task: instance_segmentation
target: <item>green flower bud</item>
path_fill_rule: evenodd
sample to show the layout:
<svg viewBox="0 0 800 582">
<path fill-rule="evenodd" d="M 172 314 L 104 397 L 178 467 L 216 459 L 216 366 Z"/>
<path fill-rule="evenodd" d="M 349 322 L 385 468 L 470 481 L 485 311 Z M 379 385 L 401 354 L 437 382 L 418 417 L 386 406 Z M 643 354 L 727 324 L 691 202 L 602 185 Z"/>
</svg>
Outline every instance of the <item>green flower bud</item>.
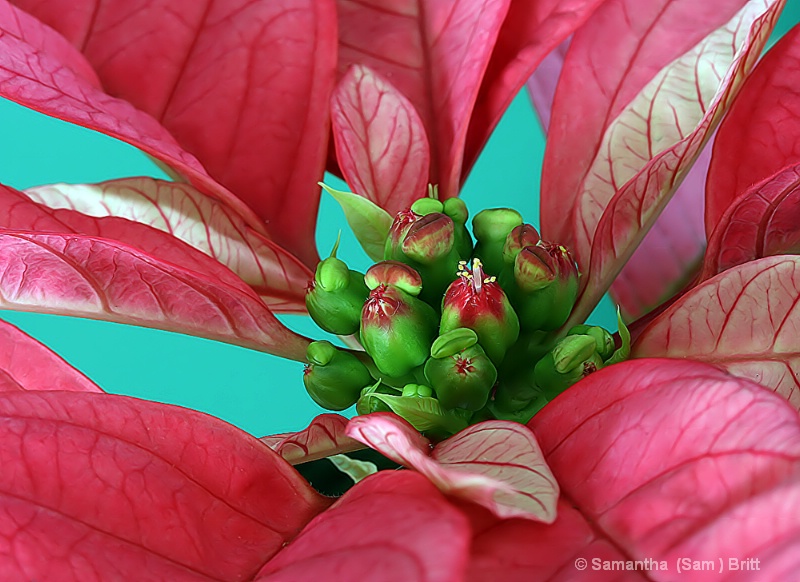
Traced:
<svg viewBox="0 0 800 582">
<path fill-rule="evenodd" d="M 550 286 L 555 280 L 557 275 L 555 271 L 557 267 L 548 252 L 540 246 L 524 247 L 516 255 L 513 266 L 514 279 L 519 289 L 526 293 L 532 293 Z"/>
<path fill-rule="evenodd" d="M 340 335 L 351 335 L 359 330 L 361 310 L 369 291 L 364 283 L 363 275 L 356 271 L 350 270 L 344 262 L 334 256 L 335 253 L 320 262 L 317 266 L 314 279 L 306 289 L 306 306 L 310 315 L 317 325 L 327 332 Z"/>
<path fill-rule="evenodd" d="M 436 313 L 430 306 L 397 287 L 382 284 L 371 291 L 362 311 L 361 324 L 361 342 L 367 352 L 373 359 L 379 371 L 390 376 L 397 377 L 403 376 L 422 364 L 427 358 L 431 344 L 436 334 Z"/>
<path fill-rule="evenodd" d="M 467 328 L 456 328 L 441 335 L 434 341 L 431 350 L 431 357 L 436 358 L 444 358 L 455 354 L 478 343 L 478 336 L 474 330 Z"/>
<path fill-rule="evenodd" d="M 403 388 L 401 396 L 405 397 L 428 398 L 433 396 L 433 390 L 429 387 L 425 385 L 417 384 L 408 384 Z"/>
<path fill-rule="evenodd" d="M 541 239 L 539 233 L 532 225 L 527 224 L 523 224 L 514 228 L 508 235 L 505 241 L 503 249 L 503 260 L 506 265 L 512 264 L 521 250 L 526 247 L 531 247 L 537 245 Z"/>
<path fill-rule="evenodd" d="M 349 269 L 344 261 L 332 256 L 318 263 L 315 275 L 315 283 L 323 290 L 329 292 L 339 291 L 346 288 L 349 284 Z"/>
<path fill-rule="evenodd" d="M 473 219 L 473 231 L 476 237 L 479 242 L 490 241 L 500 241 L 504 242 L 508 235 L 514 228 L 523 224 L 523 220 L 521 214 L 514 209 L 506 208 L 495 208 L 480 211 Z"/>
<path fill-rule="evenodd" d="M 427 197 L 416 200 L 411 206 L 411 211 L 421 216 L 425 216 L 434 213 L 442 213 L 444 209 L 444 204 L 437 199 Z"/>
<path fill-rule="evenodd" d="M 373 290 L 381 285 L 394 286 L 413 296 L 418 296 L 422 288 L 422 280 L 418 272 L 410 266 L 398 261 L 383 261 L 372 266 L 367 272 L 364 277 L 364 281 L 369 290 Z"/>
<path fill-rule="evenodd" d="M 557 343 L 555 347 L 536 364 L 534 371 L 536 382 L 546 397 L 551 400 L 567 388 L 603 366 L 602 359 L 596 350 L 596 342 L 594 337 L 586 335 L 571 335 L 564 338 Z"/>
<path fill-rule="evenodd" d="M 424 372 L 426 378 L 435 391 L 439 402 L 447 409 L 460 408 L 476 412 L 486 405 L 492 388 L 497 380 L 497 370 L 481 346 L 475 343 L 456 352 L 450 351 L 457 347 L 455 341 L 447 341 L 446 344 L 451 350 L 437 350 L 438 357 L 432 357 L 425 363 Z"/>
<path fill-rule="evenodd" d="M 418 271 L 423 281 L 421 298 L 429 304 L 439 306 L 445 290 L 452 279 L 450 274 L 460 259 L 456 244 L 455 226 L 451 218 L 441 213 L 433 213 L 422 216 L 410 210 L 397 214 L 387 239 L 385 258 L 402 262 Z"/>
<path fill-rule="evenodd" d="M 336 411 L 343 410 L 355 404 L 363 388 L 373 381 L 366 367 L 357 357 L 346 351 L 337 348 L 327 341 L 319 341 L 310 343 L 307 349 L 308 364 L 305 368 L 303 379 L 306 390 L 314 401 L 324 408 Z"/>
<path fill-rule="evenodd" d="M 414 223 L 422 216 L 410 210 L 401 211 L 396 214 L 388 234 L 385 245 L 384 259 L 391 260 L 398 260 L 402 261 L 404 257 L 401 246 L 409 230 Z"/>
<path fill-rule="evenodd" d="M 475 246 L 474 253 L 486 266 L 490 272 L 499 273 L 503 267 L 503 250 L 506 239 L 515 227 L 523 224 L 522 216 L 515 210 L 507 208 L 485 209 L 474 217 L 472 222 L 474 235 L 477 241 Z"/>
<path fill-rule="evenodd" d="M 480 260 L 474 259 L 471 269 L 467 268 L 466 263 L 461 263 L 458 279 L 449 286 L 445 295 L 440 328 L 440 335 L 460 327 L 470 328 L 476 332 L 479 342 L 495 365 L 499 365 L 508 349 L 519 337 L 519 321 L 506 296 L 494 277 L 485 277 Z"/>
<path fill-rule="evenodd" d="M 454 224 L 451 218 L 441 213 L 435 213 L 424 216 L 415 222 L 408 230 L 401 246 L 403 254 L 412 260 L 425 265 L 430 265 L 436 261 L 445 257 L 450 253 L 454 245 Z"/>
<path fill-rule="evenodd" d="M 562 246 L 540 241 L 536 246 L 524 248 L 518 253 L 514 262 L 514 285 L 510 294 L 512 303 L 519 314 L 521 327 L 528 331 L 550 331 L 558 328 L 566 322 L 577 298 L 579 282 L 577 268 L 568 251 Z"/>
<path fill-rule="evenodd" d="M 460 260 L 465 260 L 471 257 L 473 249 L 473 241 L 466 224 L 469 214 L 466 204 L 459 198 L 450 198 L 443 203 L 443 212 L 453 220 L 455 227 L 454 235 L 455 239 L 455 248 Z"/>
<path fill-rule="evenodd" d="M 442 211 L 454 221 L 454 223 L 463 225 L 466 224 L 469 214 L 467 207 L 463 200 L 457 197 L 455 198 L 450 198 L 444 201 Z"/>
<path fill-rule="evenodd" d="M 566 336 L 555 346 L 551 352 L 555 371 L 561 374 L 565 374 L 582 365 L 582 363 L 596 353 L 596 343 L 594 337 L 583 335 Z"/>
<path fill-rule="evenodd" d="M 615 342 L 613 337 L 608 331 L 601 327 L 582 324 L 573 327 L 569 330 L 567 335 L 585 335 L 593 337 L 596 343 L 596 350 L 605 363 L 614 353 L 615 349 Z"/>
</svg>

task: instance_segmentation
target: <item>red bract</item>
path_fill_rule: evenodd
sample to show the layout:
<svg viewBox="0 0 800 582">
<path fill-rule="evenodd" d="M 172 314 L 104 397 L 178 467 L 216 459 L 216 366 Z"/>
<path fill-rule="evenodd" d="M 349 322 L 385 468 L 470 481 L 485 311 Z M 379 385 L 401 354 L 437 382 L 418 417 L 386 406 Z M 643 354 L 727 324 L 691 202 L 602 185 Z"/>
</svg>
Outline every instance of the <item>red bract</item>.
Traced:
<svg viewBox="0 0 800 582">
<path fill-rule="evenodd" d="M 729 115 L 721 126 L 710 169 L 706 195 L 706 232 L 710 236 L 726 210 L 738 196 L 755 184 L 785 168 L 800 162 L 800 153 L 796 146 L 796 137 L 800 128 L 800 104 L 793 96 L 800 84 L 800 28 L 796 27 L 769 51 L 732 107 Z"/>
<path fill-rule="evenodd" d="M 344 77 L 332 98 L 331 109 L 333 129 L 339 166 L 352 189 L 387 210 L 392 216 L 407 209 L 415 200 L 423 195 L 428 183 L 430 152 L 424 126 L 412 103 L 390 83 L 365 66 L 355 64 Z"/>
<path fill-rule="evenodd" d="M 588 18 L 601 0 L 572 0 L 568 2 L 515 0 L 396 0 L 387 5 L 381 0 L 338 0 L 340 49 L 338 73 L 343 76 L 352 64 L 365 64 L 384 78 L 406 96 L 418 113 L 430 144 L 430 174 L 425 180 L 439 185 L 440 197 L 445 198 L 457 195 L 461 185 L 502 114 L 530 75 L 549 52 Z M 395 113 L 386 108 L 384 120 L 371 122 L 389 125 Z M 346 76 L 339 82 L 347 88 L 357 81 Z M 333 126 L 338 148 L 341 140 Z M 379 176 L 382 168 L 377 166 L 372 170 Z M 354 92 L 340 87 L 337 91 Z M 350 183 L 354 190 L 359 183 Z M 420 190 L 415 196 L 425 195 Z"/>
<path fill-rule="evenodd" d="M 798 108 L 795 101 L 786 97 L 800 89 L 798 62 L 800 58 L 800 28 L 794 28 L 763 59 L 720 127 L 720 141 L 716 144 L 706 192 L 706 227 L 709 245 L 700 279 L 704 280 L 726 269 L 765 256 L 797 252 L 799 244 L 797 222 L 798 169 L 800 154 L 796 147 L 796 116 L 790 114 Z"/>
<path fill-rule="evenodd" d="M 634 346 L 634 356 L 688 357 L 715 364 L 736 375 L 754 380 L 784 396 L 796 409 L 800 410 L 800 385 L 797 380 L 800 369 L 800 312 L 797 308 L 800 295 L 800 261 L 798 257 L 780 256 L 749 262 L 724 272 L 689 291 L 651 323 L 640 336 Z"/>
<path fill-rule="evenodd" d="M 798 155 L 793 149 L 795 143 L 786 136 L 794 135 L 785 118 L 785 107 L 774 105 L 779 100 L 792 108 L 785 91 L 800 91 L 800 78 L 796 73 L 800 37 L 796 28 L 770 51 L 747 81 L 730 112 L 721 125 L 714 147 L 706 194 L 707 203 L 706 226 L 710 232 L 706 256 L 694 286 L 650 322 L 634 345 L 633 354 L 641 356 L 689 357 L 716 364 L 734 374 L 754 380 L 787 398 L 796 409 L 799 405 L 797 383 L 798 350 L 796 324 L 797 289 L 794 257 L 758 258 L 796 252 L 798 245 L 796 196 Z M 722 173 L 723 164 L 727 164 L 731 172 Z M 753 159 L 763 159 L 765 163 L 752 163 Z"/>
<path fill-rule="evenodd" d="M 248 286 L 220 263 L 171 236 L 143 224 L 115 217 L 93 218 L 72 210 L 52 210 L 35 203 L 10 188 L 0 187 L 0 262 L 4 276 L 1 284 L 3 305 L 24 310 L 46 305 L 49 312 L 82 316 L 163 328 L 221 339 L 299 359 L 303 359 L 307 340 L 287 330 Z"/>
<path fill-rule="evenodd" d="M 517 517 L 551 524 L 555 519 L 555 508 L 558 497 L 558 487 L 532 434 L 519 424 L 501 421 L 489 421 L 472 426 L 434 447 L 409 424 L 395 415 L 377 413 L 352 419 L 346 430 L 349 436 L 377 450 L 395 462 L 414 469 L 426 476 L 444 493 L 479 504 L 501 518 Z"/>
<path fill-rule="evenodd" d="M 371 253 L 381 257 L 391 218 L 437 183 L 441 199 L 453 198 L 503 110 L 546 55 L 558 46 L 564 60 L 535 81 L 549 138 L 543 173 L 542 235 L 572 251 L 582 270 L 581 297 L 561 332 L 584 320 L 644 239 L 641 253 L 612 289 L 630 315 L 645 313 L 685 284 L 700 246 L 698 206 L 706 161 L 689 170 L 741 89 L 714 146 L 707 194 L 709 249 L 697 285 L 653 317 L 634 345 L 634 355 L 691 358 L 714 364 L 650 359 L 609 366 L 570 387 L 525 426 L 498 420 L 475 424 L 435 446 L 396 417 L 382 412 L 355 420 L 324 414 L 303 432 L 259 439 L 197 412 L 105 394 L 48 350 L 9 325 L 0 327 L 0 579 L 339 580 L 475 580 L 600 579 L 605 559 L 648 563 L 625 579 L 675 579 L 680 560 L 761 560 L 751 579 L 783 580 L 799 568 L 800 420 L 797 413 L 799 259 L 772 255 L 797 250 L 795 125 L 775 103 L 797 85 L 798 33 L 787 36 L 748 79 L 784 0 L 536 0 L 212 0 L 0 1 L 0 95 L 38 111 L 124 140 L 159 160 L 180 182 L 130 178 L 93 185 L 57 185 L 20 192 L 0 186 L 0 303 L 3 307 L 84 316 L 190 333 L 302 360 L 309 342 L 280 325 L 273 312 L 304 312 L 304 290 L 317 259 L 313 238 L 319 191 L 332 131 L 339 168 L 357 195 Z M 361 441 L 409 468 L 368 476 L 337 501 L 318 496 L 290 465 L 355 450 Z M 400 214 L 392 249 L 426 262 L 464 233 L 453 207 L 444 214 Z M 427 359 L 438 315 L 422 310 L 392 340 L 415 352 L 407 367 L 388 348 L 380 365 L 402 377 Z M 451 327 L 474 324 L 479 334 L 514 345 L 518 332 L 498 295 L 478 313 L 464 313 Z M 472 280 L 455 283 L 445 303 L 445 320 L 459 291 L 503 293 L 477 266 Z M 401 293 L 407 278 L 378 276 L 375 297 Z M 434 400 L 430 388 L 412 384 L 405 398 L 418 403 L 421 417 Z M 499 309 L 504 317 L 497 330 L 477 321 Z M 689 176 L 670 211 L 655 222 L 685 176 Z M 707 580 L 707 573 L 687 572 L 685 579 Z M 423 326 L 431 337 L 411 345 Z"/>
<path fill-rule="evenodd" d="M 0 95 L 11 100 L 46 114 L 102 132 L 131 144 L 160 160 L 204 191 L 211 193 L 244 215 L 252 225 L 263 230 L 256 215 L 239 199 L 211 179 L 195 157 L 184 150 L 164 128 L 149 115 L 133 107 L 127 102 L 111 97 L 100 90 L 95 76 L 88 78 L 71 63 L 82 62 L 84 68 L 90 67 L 76 51 L 67 44 L 57 43 L 58 36 L 50 29 L 30 18 L 20 16 L 20 12 L 4 1 L 0 5 L 0 24 L 5 32 L 0 39 L 1 52 L 0 69 Z M 49 51 L 53 46 L 57 46 L 58 51 Z"/>
<path fill-rule="evenodd" d="M 782 402 L 754 384 L 734 378 L 703 364 L 665 360 L 643 360 L 625 363 L 593 374 L 545 408 L 530 424 L 563 491 L 558 520 L 550 527 L 514 520 L 499 522 L 472 511 L 474 532 L 470 580 L 709 580 L 709 571 L 677 571 L 678 559 L 726 561 L 722 578 L 749 580 L 783 580 L 798 563 L 797 511 L 800 500 L 800 417 Z M 759 571 L 739 572 L 729 570 L 728 559 L 761 558 Z M 610 561 L 623 561 L 614 572 Z"/>
<path fill-rule="evenodd" d="M 709 239 L 700 279 L 705 280 L 727 269 L 762 257 L 797 252 L 800 248 L 800 232 L 796 229 L 800 221 L 800 164 L 788 167 L 748 189 L 733 201 L 717 223 Z"/>
<path fill-rule="evenodd" d="M 59 1 L 46 3 L 24 0 L 12 2 L 61 32 L 86 55 L 109 94 L 123 98 L 161 123 L 187 151 L 197 157 L 214 179 L 244 200 L 260 218 L 268 222 L 271 236 L 310 265 L 316 263 L 316 251 L 309 233 L 313 228 L 317 211 L 315 183 L 319 181 L 327 143 L 327 104 L 334 79 L 336 26 L 333 0 L 284 0 L 268 2 L 218 0 L 202 3 L 185 0 L 139 0 L 132 2 Z M 284 213 L 292 214 L 292 223 L 278 220 Z"/>
<path fill-rule="evenodd" d="M 710 143 L 703 150 L 666 207 L 611 285 L 609 291 L 612 298 L 619 305 L 624 319 L 631 321 L 643 316 L 670 296 L 680 290 L 686 279 L 697 269 L 705 248 L 705 240 L 703 223 L 704 187 L 710 156 Z M 527 83 L 530 96 L 544 129 L 548 129 L 555 90 L 569 44 L 567 40 L 551 53 Z"/>
<path fill-rule="evenodd" d="M 324 414 L 315 418 L 305 430 L 295 433 L 289 433 L 266 436 L 259 439 L 292 464 L 297 464 L 327 457 L 336 454 L 353 451 L 363 447 L 358 442 L 347 436 L 345 432 L 348 422 L 347 418 L 334 414 Z"/>
<path fill-rule="evenodd" d="M 101 389 L 47 348 L 8 323 L 0 320 L 0 391 L 19 391 L 57 390 L 83 392 L 102 392 Z"/>
<path fill-rule="evenodd" d="M 185 183 L 160 181 L 150 178 L 133 178 L 110 181 L 94 185 L 58 184 L 28 189 L 23 193 L 33 201 L 58 211 L 53 214 L 61 220 L 80 221 L 77 231 L 100 234 L 100 225 L 113 222 L 118 228 L 127 223 L 132 230 L 139 223 L 169 233 L 172 237 L 159 237 L 151 232 L 148 236 L 160 241 L 151 248 L 143 249 L 165 258 L 171 247 L 180 246 L 168 241 L 174 237 L 212 257 L 222 264 L 214 266 L 214 261 L 203 261 L 203 270 L 214 269 L 215 275 L 223 279 L 247 283 L 276 312 L 305 312 L 304 287 L 313 275 L 301 262 L 251 227 L 243 218 L 229 207 Z M 142 248 L 141 239 L 149 238 L 143 234 L 122 238 L 116 233 L 105 237 L 132 241 Z M 103 218 L 108 217 L 126 218 L 126 221 L 96 220 L 89 217 Z M 185 257 L 176 262 L 187 266 Z M 72 214 L 59 209 L 76 210 Z"/>
<path fill-rule="evenodd" d="M 682 289 L 687 279 L 695 273 L 703 259 L 706 243 L 703 226 L 704 188 L 710 157 L 710 149 L 708 144 L 703 150 L 666 207 L 611 285 L 609 292 L 614 301 L 620 305 L 624 318 L 631 322 L 642 316 Z"/>
<path fill-rule="evenodd" d="M 728 1 L 704 5 L 709 17 L 699 18 L 694 3 L 677 1 L 649 5 L 647 14 L 641 13 L 631 40 L 624 14 L 636 9 L 622 0 L 605 3 L 594 16 L 596 27 L 590 22 L 573 38 L 556 95 L 543 174 L 542 211 L 543 237 L 564 243 L 572 249 L 584 273 L 583 290 L 568 326 L 585 318 L 614 279 L 689 168 L 748 73 L 784 3 Z M 596 70 L 595 59 L 619 64 L 615 67 L 604 66 L 592 80 L 598 87 L 588 92 L 596 98 L 585 101 L 587 70 Z M 692 34 L 672 20 L 699 26 Z M 716 72 L 712 76 L 700 73 L 707 67 Z"/>
<path fill-rule="evenodd" d="M 251 576 L 326 504 L 291 468 L 259 442 L 224 423 L 195 412 L 113 395 L 53 392 L 3 394 L 0 409 L 3 419 L 3 553 L 12 558 L 1 565 L 5 579 L 74 579 L 126 577 L 140 571 L 152 579 L 242 578 L 243 573 Z M 210 528 L 200 539 L 197 527 Z M 65 557 L 63 547 L 71 550 Z"/>
<path fill-rule="evenodd" d="M 4 464 L 3 535 L 10 561 L 0 563 L 5 578 L 107 579 L 140 571 L 142 579 L 305 580 L 456 580 L 531 579 L 576 578 L 575 559 L 588 559 L 593 580 L 603 560 L 641 560 L 652 571 L 631 579 L 672 579 L 678 558 L 691 555 L 699 560 L 759 560 L 758 580 L 778 580 L 796 561 L 800 542 L 792 532 L 800 502 L 800 419 L 786 404 L 757 386 L 698 363 L 643 359 L 598 372 L 552 403 L 531 425 L 563 490 L 557 520 L 550 526 L 519 519 L 499 520 L 468 503 L 449 504 L 425 479 L 410 471 L 382 472 L 357 485 L 327 511 L 310 518 L 329 504 L 314 494 L 289 465 L 252 437 L 202 414 L 112 395 L 57 392 L 16 392 L 0 396 L 0 413 L 6 418 L 0 449 Z M 431 476 L 447 492 L 489 502 L 496 511 L 520 510 L 547 493 L 541 490 L 525 501 L 548 478 L 529 459 L 519 445 L 534 438 L 522 425 L 476 426 L 435 448 L 432 461 L 406 439 L 397 438 L 395 420 L 384 426 L 370 415 L 352 427 L 359 434 L 370 428 L 369 441 L 383 440 L 382 448 Z M 704 502 L 686 507 L 700 493 Z M 690 571 L 688 579 L 704 578 Z"/>
</svg>

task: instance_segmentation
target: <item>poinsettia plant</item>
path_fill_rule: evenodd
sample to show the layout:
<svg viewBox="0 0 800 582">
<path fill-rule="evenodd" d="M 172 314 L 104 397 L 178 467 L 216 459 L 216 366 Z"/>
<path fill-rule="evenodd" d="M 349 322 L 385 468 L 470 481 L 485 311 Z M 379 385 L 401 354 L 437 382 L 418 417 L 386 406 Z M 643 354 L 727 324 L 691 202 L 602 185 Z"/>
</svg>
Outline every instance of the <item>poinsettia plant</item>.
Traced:
<svg viewBox="0 0 800 582">
<path fill-rule="evenodd" d="M 80 316 L 192 334 L 305 362 L 305 389 L 332 410 L 360 403 L 355 419 L 326 413 L 301 432 L 257 439 L 220 420 L 187 409 L 106 393 L 44 346 L 8 324 L 0 325 L 0 423 L 2 579 L 304 580 L 709 579 L 787 580 L 800 567 L 800 422 L 797 392 L 800 281 L 797 269 L 798 114 L 800 29 L 792 30 L 758 63 L 784 0 L 569 0 L 360 0 L 136 1 L 0 0 L 0 95 L 39 112 L 110 135 L 148 153 L 175 179 L 125 177 L 100 184 L 55 184 L 21 190 L 0 186 L 0 304 L 5 308 Z M 526 82 L 548 133 L 538 231 L 511 209 L 488 209 L 475 216 L 470 234 L 460 187 L 504 110 Z M 333 192 L 375 266 L 360 274 L 335 253 L 320 262 L 313 236 L 324 169 L 343 175 L 352 192 Z M 292 466 L 328 456 L 358 483 L 338 499 L 319 494 Z M 323 328 L 346 337 L 349 349 L 297 335 L 274 316 L 308 311 Z M 609 288 L 629 323 L 617 336 L 583 322 Z M 377 471 L 343 454 L 366 445 L 406 469 Z"/>
</svg>

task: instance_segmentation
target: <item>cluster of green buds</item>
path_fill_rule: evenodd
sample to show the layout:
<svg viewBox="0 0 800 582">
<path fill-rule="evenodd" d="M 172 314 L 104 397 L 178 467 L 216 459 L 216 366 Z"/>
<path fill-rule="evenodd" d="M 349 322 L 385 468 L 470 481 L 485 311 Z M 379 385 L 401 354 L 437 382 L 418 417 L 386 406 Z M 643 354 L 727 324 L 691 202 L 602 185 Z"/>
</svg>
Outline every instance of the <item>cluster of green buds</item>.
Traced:
<svg viewBox="0 0 800 582">
<path fill-rule="evenodd" d="M 472 221 L 475 244 L 467 227 L 468 211 L 462 199 L 442 201 L 430 197 L 418 200 L 408 209 L 397 214 L 385 239 L 384 260 L 372 265 L 364 275 L 352 270 L 333 253 L 320 262 L 306 296 L 309 313 L 319 326 L 330 333 L 355 337 L 364 351 L 340 349 L 327 342 L 314 342 L 308 348 L 305 385 L 312 398 L 325 409 L 342 410 L 354 404 L 359 415 L 382 410 L 395 412 L 428 435 L 445 437 L 478 420 L 504 418 L 525 422 L 548 401 L 586 375 L 628 356 L 629 340 L 621 325 L 621 346 L 617 347 L 611 334 L 600 327 L 583 325 L 562 332 L 579 292 L 579 274 L 575 263 L 565 247 L 541 239 L 535 228 L 525 223 L 517 211 L 501 208 L 481 211 Z"/>
</svg>

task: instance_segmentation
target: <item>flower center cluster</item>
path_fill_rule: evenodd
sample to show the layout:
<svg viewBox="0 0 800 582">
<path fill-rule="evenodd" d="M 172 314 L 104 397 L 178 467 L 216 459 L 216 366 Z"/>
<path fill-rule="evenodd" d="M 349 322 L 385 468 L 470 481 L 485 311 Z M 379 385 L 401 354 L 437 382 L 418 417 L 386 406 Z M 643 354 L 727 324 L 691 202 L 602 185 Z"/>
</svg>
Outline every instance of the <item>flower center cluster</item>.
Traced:
<svg viewBox="0 0 800 582">
<path fill-rule="evenodd" d="M 342 271 L 332 286 L 310 285 L 307 300 L 310 315 L 326 330 L 342 335 L 355 335 L 365 350 L 358 357 L 330 359 L 332 363 L 313 362 L 305 376 L 305 386 L 318 403 L 332 398 L 331 394 L 348 394 L 335 402 L 356 403 L 359 414 L 382 410 L 395 412 L 413 423 L 423 420 L 426 431 L 447 430 L 489 417 L 526 421 L 545 403 L 573 383 L 618 358 L 609 332 L 589 325 L 563 330 L 578 293 L 578 268 L 564 246 L 541 240 L 534 226 L 523 224 L 520 214 L 506 208 L 481 212 L 473 220 L 474 240 L 466 226 L 468 215 L 464 202 L 454 198 L 443 203 L 431 198 L 418 201 L 409 209 L 398 213 L 384 241 L 385 260 L 373 265 L 364 277 Z M 319 272 L 333 272 L 333 257 L 320 263 Z M 456 276 L 447 275 L 457 265 Z"/>
</svg>

